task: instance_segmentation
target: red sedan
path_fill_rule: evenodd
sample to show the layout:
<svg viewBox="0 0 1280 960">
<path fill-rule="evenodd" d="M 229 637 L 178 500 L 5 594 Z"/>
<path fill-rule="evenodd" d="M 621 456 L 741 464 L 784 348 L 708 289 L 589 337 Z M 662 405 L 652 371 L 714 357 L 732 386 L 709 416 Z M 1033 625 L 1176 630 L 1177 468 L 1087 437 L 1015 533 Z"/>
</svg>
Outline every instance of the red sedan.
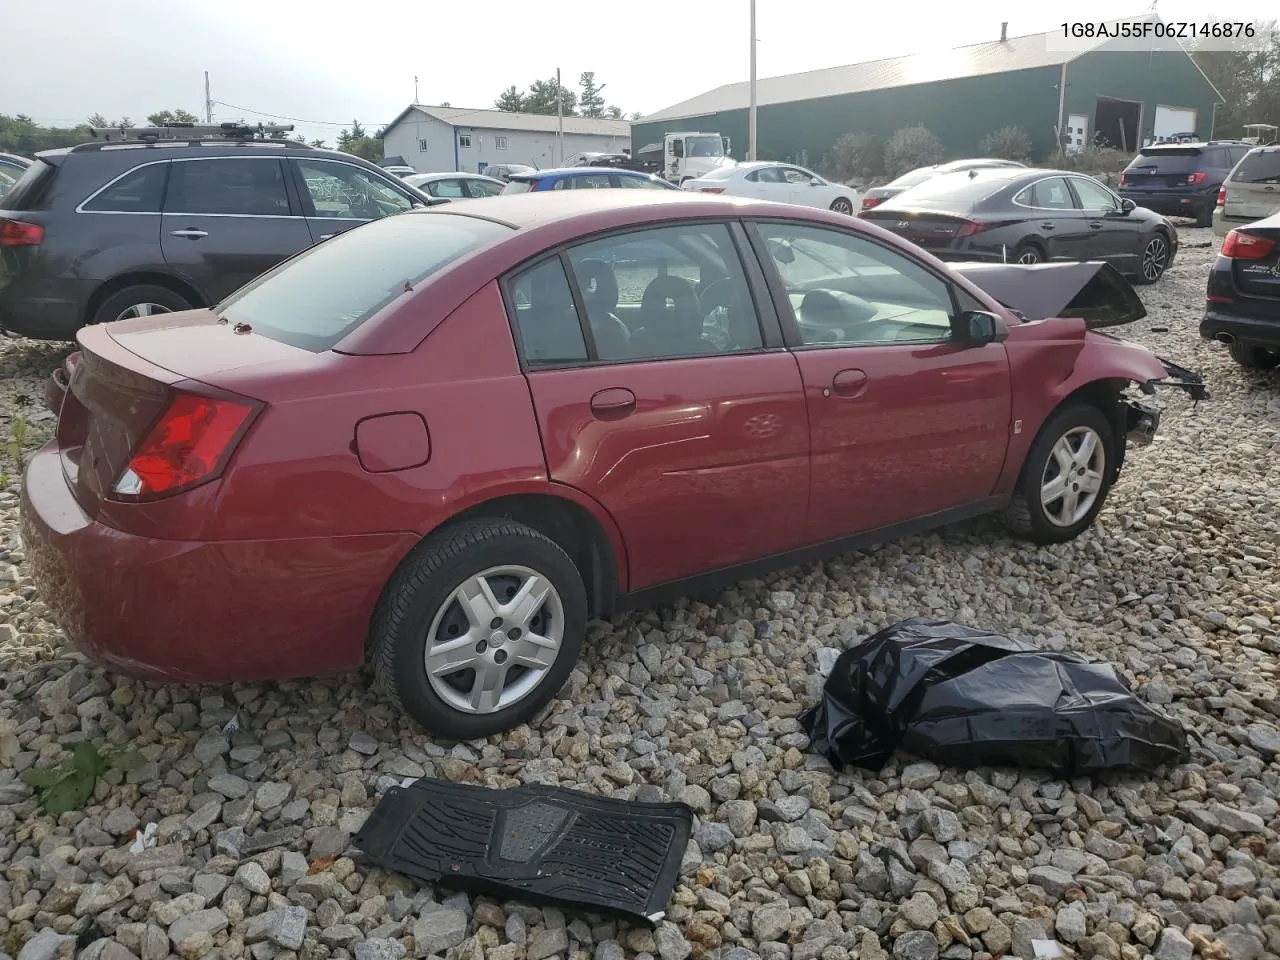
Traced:
<svg viewBox="0 0 1280 960">
<path fill-rule="evenodd" d="M 105 667 L 144 678 L 213 683 L 301 677 L 352 670 L 370 656 L 387 697 L 431 731 L 456 740 L 483 737 L 526 721 L 556 694 L 579 656 L 588 619 L 759 570 L 1002 509 L 1016 533 L 1044 544 L 1068 540 L 1091 525 L 1118 473 L 1129 435 L 1149 440 L 1160 414 L 1121 393 L 1181 374 L 1139 347 L 1087 329 L 1143 315 L 1134 291 L 1106 265 L 950 267 L 877 227 L 822 210 L 654 191 L 579 191 L 462 202 L 375 221 L 297 255 L 215 307 L 87 328 L 47 394 L 60 413 L 56 437 L 30 459 L 23 487 L 24 534 L 38 586 L 72 642 Z"/>
</svg>

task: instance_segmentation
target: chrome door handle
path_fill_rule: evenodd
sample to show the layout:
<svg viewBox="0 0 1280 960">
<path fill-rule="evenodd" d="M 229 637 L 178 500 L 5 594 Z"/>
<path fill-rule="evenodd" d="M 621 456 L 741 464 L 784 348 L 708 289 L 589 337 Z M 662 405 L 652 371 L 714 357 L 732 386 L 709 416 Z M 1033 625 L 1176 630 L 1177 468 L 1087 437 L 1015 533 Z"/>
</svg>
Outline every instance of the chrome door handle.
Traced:
<svg viewBox="0 0 1280 960">
<path fill-rule="evenodd" d="M 331 233 L 330 234 L 322 235 L 318 240 L 323 241 L 330 239 L 337 234 Z"/>
<path fill-rule="evenodd" d="M 172 232 L 171 235 L 177 237 L 183 237 L 189 239 L 197 239 L 207 237 L 208 233 L 205 231 L 191 228 Z"/>
<path fill-rule="evenodd" d="M 1094 221 L 1089 223 L 1090 228 L 1096 230 L 1103 228 L 1103 223 L 1096 221 Z"/>
<path fill-rule="evenodd" d="M 1055 224 L 1051 222 L 1046 222 L 1041 224 L 1041 229 L 1046 230 L 1046 231 L 1055 229 Z"/>
</svg>

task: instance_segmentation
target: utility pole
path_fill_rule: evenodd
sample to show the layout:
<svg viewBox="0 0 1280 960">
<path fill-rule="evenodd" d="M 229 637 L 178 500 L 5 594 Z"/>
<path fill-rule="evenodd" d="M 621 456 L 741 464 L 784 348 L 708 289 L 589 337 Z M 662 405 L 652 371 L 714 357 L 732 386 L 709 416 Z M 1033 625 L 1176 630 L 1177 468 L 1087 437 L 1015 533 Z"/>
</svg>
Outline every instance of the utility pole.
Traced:
<svg viewBox="0 0 1280 960">
<path fill-rule="evenodd" d="M 563 125 L 563 98 L 561 82 L 561 70 L 557 67 L 556 76 L 557 116 L 557 147 L 559 158 L 558 166 L 564 166 Z"/>
<path fill-rule="evenodd" d="M 415 74 L 414 81 L 414 102 L 415 104 L 419 103 L 419 78 Z"/>
<path fill-rule="evenodd" d="M 750 0 L 750 78 L 749 82 L 750 94 L 748 123 L 749 121 L 747 156 L 748 161 L 756 161 L 757 149 L 757 47 L 756 24 L 756 0 Z"/>
<path fill-rule="evenodd" d="M 213 102 L 211 98 L 209 72 L 205 70 L 204 75 L 205 97 L 206 123 L 212 126 L 213 122 Z"/>
</svg>

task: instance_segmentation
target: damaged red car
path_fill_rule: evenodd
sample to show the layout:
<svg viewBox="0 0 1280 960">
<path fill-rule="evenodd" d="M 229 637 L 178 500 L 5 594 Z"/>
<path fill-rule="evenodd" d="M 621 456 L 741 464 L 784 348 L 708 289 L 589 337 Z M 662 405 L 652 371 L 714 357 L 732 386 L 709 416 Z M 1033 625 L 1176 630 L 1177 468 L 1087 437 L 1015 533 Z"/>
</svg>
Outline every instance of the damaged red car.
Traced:
<svg viewBox="0 0 1280 960">
<path fill-rule="evenodd" d="M 588 620 L 781 566 L 998 510 L 1016 534 L 1044 544 L 1071 540 L 1095 522 L 1132 441 L 1151 440 L 1160 412 L 1125 392 L 1173 383 L 1203 397 L 1200 379 L 1098 329 L 1145 315 L 1132 287 L 1107 264 L 949 265 L 865 221 L 793 206 L 662 192 L 575 191 L 460 202 L 371 222 L 311 248 L 250 283 L 216 307 L 87 327 L 46 394 L 59 415 L 56 436 L 29 460 L 22 492 L 24 540 L 41 594 L 71 641 L 105 668 L 148 679 L 214 683 L 303 677 L 354 670 L 367 658 L 389 700 L 442 738 L 477 739 L 525 722 L 557 694 L 582 650 Z"/>
</svg>

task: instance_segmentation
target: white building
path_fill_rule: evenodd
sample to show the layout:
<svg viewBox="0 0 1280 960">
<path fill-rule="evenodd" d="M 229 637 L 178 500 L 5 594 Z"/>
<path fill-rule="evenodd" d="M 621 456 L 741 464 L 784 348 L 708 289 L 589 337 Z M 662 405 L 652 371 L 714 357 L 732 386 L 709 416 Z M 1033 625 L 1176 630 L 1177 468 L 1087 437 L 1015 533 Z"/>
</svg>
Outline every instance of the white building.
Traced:
<svg viewBox="0 0 1280 960">
<path fill-rule="evenodd" d="M 563 156 L 557 148 L 557 117 L 483 109 L 468 109 L 411 104 L 386 129 L 383 136 L 384 157 L 400 156 L 418 172 L 483 172 L 486 166 L 501 163 L 522 163 L 542 169 L 555 167 L 580 152 L 619 152 L 630 147 L 630 122 L 623 120 L 563 117 Z"/>
</svg>

